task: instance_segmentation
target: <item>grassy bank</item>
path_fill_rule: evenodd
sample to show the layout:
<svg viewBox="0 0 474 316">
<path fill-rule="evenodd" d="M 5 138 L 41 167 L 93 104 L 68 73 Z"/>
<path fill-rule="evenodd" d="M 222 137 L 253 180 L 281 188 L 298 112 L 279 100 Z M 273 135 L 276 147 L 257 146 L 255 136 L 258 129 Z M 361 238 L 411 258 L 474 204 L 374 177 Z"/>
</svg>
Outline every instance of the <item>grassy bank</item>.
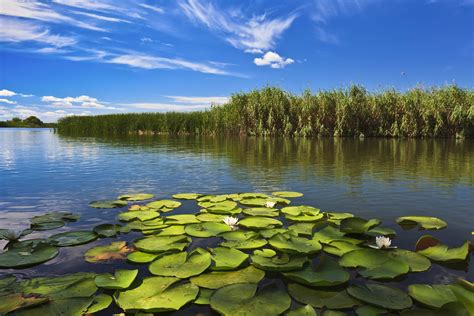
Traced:
<svg viewBox="0 0 474 316">
<path fill-rule="evenodd" d="M 205 111 L 185 113 L 176 112 L 162 113 L 141 113 L 67 117 L 60 120 L 58 126 L 59 133 L 88 135 L 153 134 L 199 134 L 212 135 L 216 134 L 294 136 L 364 136 L 397 137 L 474 137 L 474 91 L 452 86 L 426 89 L 416 88 L 403 93 L 392 90 L 372 93 L 359 86 L 353 86 L 349 88 L 313 93 L 307 90 L 301 95 L 294 95 L 277 88 L 270 87 L 245 93 L 234 94 L 227 104 L 213 107 Z"/>
</svg>

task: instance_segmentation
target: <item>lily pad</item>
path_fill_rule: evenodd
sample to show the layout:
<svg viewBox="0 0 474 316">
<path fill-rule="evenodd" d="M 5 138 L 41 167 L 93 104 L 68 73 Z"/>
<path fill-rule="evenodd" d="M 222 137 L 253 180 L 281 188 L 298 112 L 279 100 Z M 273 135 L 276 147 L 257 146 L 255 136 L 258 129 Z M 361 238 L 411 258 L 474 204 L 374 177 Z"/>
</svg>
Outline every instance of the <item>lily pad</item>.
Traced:
<svg viewBox="0 0 474 316">
<path fill-rule="evenodd" d="M 182 225 L 171 225 L 173 226 L 166 227 L 159 230 L 160 231 L 156 233 L 156 236 L 176 236 L 185 234 L 185 227 Z"/>
<path fill-rule="evenodd" d="M 38 264 L 48 261 L 56 257 L 59 252 L 57 248 L 48 244 L 44 242 L 40 242 L 36 244 L 25 244 L 25 246 L 21 246 L 10 249 L 0 254 L 0 268 L 21 268 Z"/>
<path fill-rule="evenodd" d="M 193 193 L 178 193 L 180 194 L 175 194 L 171 196 L 176 199 L 191 200 L 195 200 L 201 196 L 203 194 Z"/>
<path fill-rule="evenodd" d="M 460 279 L 456 284 L 449 285 L 450 288 L 452 292 L 453 292 L 457 299 L 465 308 L 468 311 L 472 314 L 474 310 L 474 284 L 469 282 L 465 280 Z"/>
<path fill-rule="evenodd" d="M 255 316 L 268 316 L 279 315 L 289 308 L 291 304 L 291 299 L 285 291 L 272 284 L 266 286 L 257 291 L 257 285 L 252 283 L 245 283 L 230 285 L 219 289 L 211 296 L 210 301 L 211 308 L 217 311 L 222 315 L 227 315 L 232 316 L 236 315 Z"/>
<path fill-rule="evenodd" d="M 327 244 L 331 243 L 335 241 L 343 241 L 354 244 L 355 245 L 362 243 L 363 243 L 363 240 L 356 239 L 348 237 L 345 237 L 346 233 L 339 231 L 339 229 L 335 227 L 331 226 L 327 226 L 322 229 L 318 231 L 313 235 L 313 239 L 314 239 L 320 242 L 320 243 Z"/>
<path fill-rule="evenodd" d="M 1 296 L 0 304 L 0 314 L 4 315 L 5 314 L 17 310 L 17 309 L 29 307 L 41 304 L 49 301 L 50 298 L 33 295 L 25 295 L 21 293 L 14 293 L 9 295 Z"/>
<path fill-rule="evenodd" d="M 340 223 L 340 231 L 345 233 L 358 234 L 363 234 L 381 223 L 380 220 L 376 219 L 365 220 L 365 219 L 357 217 L 351 217 L 349 218 L 343 219 Z"/>
<path fill-rule="evenodd" d="M 319 264 L 314 268 L 311 264 L 308 265 L 302 270 L 283 273 L 284 276 L 292 280 L 311 286 L 315 287 L 336 286 L 348 282 L 350 275 L 347 271 L 340 267 L 338 263 L 334 260 L 327 257 L 322 257 Z"/>
<path fill-rule="evenodd" d="M 120 232 L 121 226 L 117 224 L 102 224 L 95 226 L 93 230 L 99 237 L 104 237 L 109 238 L 114 237 Z"/>
<path fill-rule="evenodd" d="M 217 247 L 210 250 L 212 255 L 212 259 L 214 263 L 212 267 L 213 270 L 232 270 L 237 268 L 240 266 L 248 259 L 249 255 L 240 251 L 239 250 L 225 247 Z"/>
<path fill-rule="evenodd" d="M 261 207 L 263 207 L 267 205 L 267 202 L 279 202 L 275 199 L 267 198 L 246 198 L 241 200 L 240 199 L 239 203 L 246 206 Z"/>
<path fill-rule="evenodd" d="M 80 217 L 80 215 L 69 212 L 63 211 L 55 211 L 53 212 L 49 212 L 45 214 L 37 216 L 35 216 L 31 219 L 31 223 L 33 224 L 37 224 L 41 223 L 59 221 L 72 222 L 77 221 Z"/>
<path fill-rule="evenodd" d="M 96 286 L 107 289 L 128 289 L 135 279 L 138 274 L 138 269 L 132 270 L 122 270 L 118 269 L 120 270 L 116 270 L 114 275 L 108 273 L 100 274 L 95 277 L 95 282 Z"/>
<path fill-rule="evenodd" d="M 99 294 L 93 298 L 93 302 L 92 303 L 88 308 L 86 314 L 93 314 L 105 309 L 109 307 L 112 302 L 112 298 L 110 295 L 104 294 Z"/>
<path fill-rule="evenodd" d="M 155 277 L 149 277 L 144 279 L 141 285 L 133 289 L 122 291 L 118 291 L 113 295 L 116 302 L 125 312 L 142 310 L 149 312 L 158 312 L 178 310 L 183 306 L 196 298 L 199 292 L 199 287 L 189 283 L 184 283 L 172 286 L 181 279 L 170 277 L 163 277 L 157 276 Z"/>
<path fill-rule="evenodd" d="M 32 230 L 41 231 L 51 230 L 59 228 L 65 225 L 65 222 L 61 221 L 53 221 L 49 222 L 43 222 L 35 224 L 32 224 L 31 227 Z"/>
<path fill-rule="evenodd" d="M 287 312 L 285 315 L 286 316 L 317 316 L 317 314 L 315 310 L 312 306 L 308 304 L 309 305 L 302 306 L 295 309 Z"/>
<path fill-rule="evenodd" d="M 210 303 L 210 298 L 214 293 L 215 292 L 214 290 L 202 288 L 201 290 L 200 288 L 199 294 L 197 298 L 194 302 L 194 304 L 203 305 L 209 305 Z"/>
<path fill-rule="evenodd" d="M 252 239 L 259 237 L 259 233 L 253 231 L 249 231 L 237 230 L 235 231 L 225 232 L 220 234 L 220 236 L 229 241 L 244 241 Z"/>
<path fill-rule="evenodd" d="M 320 213 L 320 209 L 311 206 L 301 205 L 299 206 L 288 206 L 281 209 L 281 212 L 286 215 L 293 216 L 298 216 L 304 214 L 312 215 L 316 215 Z"/>
<path fill-rule="evenodd" d="M 264 239 L 248 239 L 250 240 L 237 241 L 233 240 L 227 241 L 222 242 L 220 245 L 224 247 L 246 250 L 260 248 L 266 245 L 267 241 Z"/>
<path fill-rule="evenodd" d="M 257 216 L 253 217 L 246 217 L 240 220 L 239 225 L 240 226 L 252 229 L 261 229 L 272 228 L 276 226 L 283 226 L 282 222 L 276 219 L 267 217 L 262 217 Z"/>
<path fill-rule="evenodd" d="M 117 242 L 113 242 L 107 245 L 99 246 L 91 248 L 85 252 L 84 256 L 86 261 L 92 263 L 111 260 L 120 260 L 125 258 L 127 254 L 133 250 L 128 247 L 125 241 L 119 241 Z"/>
<path fill-rule="evenodd" d="M 340 240 L 335 240 L 324 245 L 323 250 L 325 252 L 333 255 L 340 256 L 341 256 L 351 251 L 357 250 L 362 248 L 349 242 L 344 241 Z"/>
<path fill-rule="evenodd" d="M 182 252 L 163 256 L 154 261 L 149 267 L 150 272 L 155 275 L 166 276 L 173 276 L 182 279 L 201 274 L 203 272 L 211 265 L 211 258 L 210 253 L 199 248 L 188 255 L 186 252 Z"/>
<path fill-rule="evenodd" d="M 356 308 L 356 314 L 359 316 L 374 316 L 385 315 L 389 312 L 385 309 L 381 308 L 370 305 L 364 305 Z"/>
<path fill-rule="evenodd" d="M 315 223 L 300 222 L 292 225 L 288 227 L 288 230 L 293 231 L 298 235 L 313 236 L 313 230 L 316 225 Z"/>
<path fill-rule="evenodd" d="M 89 206 L 93 208 L 104 209 L 109 209 L 122 207 L 127 205 L 128 204 L 126 201 L 120 200 L 101 200 L 97 201 L 94 201 L 89 203 Z"/>
<path fill-rule="evenodd" d="M 294 198 L 303 196 L 303 193 L 290 191 L 276 191 L 271 193 L 273 194 L 271 195 L 284 198 Z"/>
<path fill-rule="evenodd" d="M 398 224 L 399 224 L 403 226 L 415 226 L 419 224 L 421 228 L 426 229 L 434 230 L 438 230 L 447 227 L 447 223 L 444 221 L 440 219 L 435 217 L 421 216 L 403 216 L 405 217 L 400 217 L 396 220 Z"/>
<path fill-rule="evenodd" d="M 248 208 L 243 210 L 243 213 L 247 215 L 254 216 L 274 217 L 278 217 L 279 216 L 279 212 L 277 209 L 271 208 L 262 207 L 258 207 L 256 208 Z"/>
<path fill-rule="evenodd" d="M 195 215 L 189 214 L 180 214 L 178 215 L 166 216 L 165 219 L 166 224 L 173 225 L 185 225 L 189 224 L 200 223 L 200 222 L 196 217 Z"/>
<path fill-rule="evenodd" d="M 88 243 L 98 238 L 97 234 L 91 231 L 72 231 L 68 232 L 61 233 L 51 236 L 47 239 L 50 244 L 59 247 L 66 247 L 79 245 Z"/>
<path fill-rule="evenodd" d="M 382 227 L 378 226 L 368 230 L 366 234 L 370 236 L 391 236 L 396 235 L 396 231 L 393 229 L 386 227 Z"/>
<path fill-rule="evenodd" d="M 158 212 L 154 211 L 126 211 L 124 212 L 123 212 L 118 215 L 118 219 L 121 221 L 130 221 L 135 220 L 146 221 L 154 219 L 159 217 L 160 215 Z"/>
<path fill-rule="evenodd" d="M 351 308 L 360 304 L 358 300 L 348 295 L 346 291 L 317 290 L 298 284 L 292 283 L 288 285 L 288 291 L 291 296 L 297 301 L 304 304 L 308 304 L 312 306 L 317 308 L 321 308 L 325 307 L 331 309 L 346 309 Z"/>
<path fill-rule="evenodd" d="M 439 244 L 435 246 L 429 247 L 425 249 L 416 252 L 427 257 L 435 261 L 445 262 L 456 261 L 463 261 L 467 259 L 469 255 L 470 243 L 471 242 L 467 241 L 461 246 L 456 248 L 448 248 L 448 246 L 443 244 Z"/>
<path fill-rule="evenodd" d="M 412 301 L 406 293 L 399 289 L 380 284 L 366 284 L 364 285 L 356 286 L 352 286 L 347 289 L 347 292 L 353 297 L 359 300 L 378 307 L 385 308 L 391 310 L 401 310 L 409 308 L 412 306 Z"/>
<path fill-rule="evenodd" d="M 472 315 L 461 303 L 457 302 L 451 302 L 444 305 L 439 309 L 435 310 L 431 309 L 425 309 L 417 308 L 403 311 L 399 315 L 406 316 L 463 316 L 468 316 Z"/>
<path fill-rule="evenodd" d="M 301 269 L 308 260 L 307 256 L 291 256 L 285 253 L 279 255 L 275 252 L 271 253 L 268 251 L 266 251 L 270 249 L 264 249 L 264 251 L 255 251 L 251 257 L 252 265 L 263 270 L 270 271 L 290 271 L 294 270 Z"/>
<path fill-rule="evenodd" d="M 224 272 L 219 271 L 215 271 L 190 278 L 191 283 L 203 288 L 216 289 L 221 288 L 228 285 L 240 283 L 257 283 L 262 280 L 265 274 L 263 271 L 252 266 L 248 267 L 240 270 Z"/>
<path fill-rule="evenodd" d="M 300 237 L 292 236 L 291 235 L 287 237 L 282 234 L 276 234 L 269 240 L 269 244 L 273 247 L 281 251 L 290 253 L 313 254 L 319 252 L 322 248 L 321 244 L 317 241 L 312 239 L 308 239 Z"/>
<path fill-rule="evenodd" d="M 211 222 L 205 222 L 203 223 L 186 225 L 185 229 L 185 233 L 193 237 L 203 237 L 201 238 L 210 237 L 214 237 L 224 232 L 231 231 L 232 229 L 231 227 L 223 223 Z"/>
<path fill-rule="evenodd" d="M 226 216 L 227 215 L 220 214 L 204 213 L 204 212 L 197 215 L 196 216 L 197 219 L 202 222 L 223 222 L 223 221 Z"/>
<path fill-rule="evenodd" d="M 165 236 L 161 237 L 157 236 L 149 236 L 151 237 L 146 237 L 138 240 L 134 243 L 135 247 L 140 250 L 146 252 L 156 253 L 168 251 L 172 250 L 181 251 L 188 246 L 189 242 L 191 241 L 188 237 L 184 236 Z"/>
<path fill-rule="evenodd" d="M 178 201 L 170 200 L 157 200 L 159 201 L 154 201 L 147 204 L 145 205 L 149 208 L 159 210 L 163 212 L 166 212 L 179 207 L 182 203 Z"/>
<path fill-rule="evenodd" d="M 25 316 L 48 315 L 58 315 L 79 316 L 84 315 L 88 311 L 88 307 L 93 303 L 93 297 L 73 297 L 75 298 L 59 299 L 55 300 L 48 303 L 35 306 L 31 308 L 19 310 L 15 312 L 15 316 Z"/>
<path fill-rule="evenodd" d="M 159 255 L 160 254 L 155 254 L 138 251 L 136 251 L 129 253 L 127 256 L 127 260 L 128 260 L 135 263 L 148 263 L 154 261 Z"/>
<path fill-rule="evenodd" d="M 438 309 L 447 303 L 457 301 L 456 297 L 449 287 L 448 285 L 439 285 L 417 284 L 413 284 L 408 286 L 408 292 L 411 297 L 424 305 L 428 306 L 432 308 Z"/>
<path fill-rule="evenodd" d="M 122 195 L 118 197 L 119 200 L 132 201 L 141 201 L 150 199 L 154 197 L 154 195 L 153 194 L 143 193 L 137 193 L 133 194 L 130 194 Z"/>
</svg>

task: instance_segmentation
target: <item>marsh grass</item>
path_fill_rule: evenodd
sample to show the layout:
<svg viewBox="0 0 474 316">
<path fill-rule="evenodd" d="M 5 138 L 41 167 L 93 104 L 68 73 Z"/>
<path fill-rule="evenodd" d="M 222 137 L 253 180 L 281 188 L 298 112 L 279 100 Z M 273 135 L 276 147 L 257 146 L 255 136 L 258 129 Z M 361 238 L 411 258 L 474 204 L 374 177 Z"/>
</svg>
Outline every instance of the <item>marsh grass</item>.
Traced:
<svg viewBox="0 0 474 316">
<path fill-rule="evenodd" d="M 65 134 L 98 135 L 149 134 L 175 134 L 228 135 L 283 136 L 297 136 L 312 137 L 316 136 L 383 137 L 474 137 L 474 91 L 454 86 L 437 87 L 426 89 L 418 87 L 403 93 L 393 90 L 386 90 L 379 92 L 370 92 L 360 86 L 355 85 L 349 88 L 313 93 L 307 89 L 300 95 L 294 95 L 274 87 L 268 87 L 246 93 L 234 93 L 227 104 L 212 107 L 208 110 L 192 112 L 144 113 L 134 113 L 91 116 L 74 116 L 61 119 L 58 125 L 58 132 Z"/>
</svg>

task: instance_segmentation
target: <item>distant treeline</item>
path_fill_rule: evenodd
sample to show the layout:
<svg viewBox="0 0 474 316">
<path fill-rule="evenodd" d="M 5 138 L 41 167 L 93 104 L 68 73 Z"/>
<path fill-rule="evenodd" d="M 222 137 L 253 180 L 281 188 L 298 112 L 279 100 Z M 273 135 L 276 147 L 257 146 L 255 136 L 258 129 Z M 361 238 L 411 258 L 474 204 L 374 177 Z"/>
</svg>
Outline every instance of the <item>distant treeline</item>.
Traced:
<svg viewBox="0 0 474 316">
<path fill-rule="evenodd" d="M 21 118 L 16 117 L 6 121 L 0 121 L 0 128 L 3 127 L 12 127 L 33 128 L 55 127 L 56 127 L 56 123 L 45 123 L 35 116 L 30 116 L 27 118 L 22 120 Z"/>
<path fill-rule="evenodd" d="M 180 112 L 156 113 L 138 113 L 66 117 L 59 120 L 58 127 L 59 133 L 89 135 L 151 134 L 254 135 L 285 136 L 332 136 L 373 137 L 474 137 L 474 90 L 451 86 L 425 89 L 415 88 L 403 93 L 392 90 L 377 92 L 369 92 L 361 86 L 353 86 L 349 88 L 313 93 L 308 90 L 301 95 L 294 95 L 278 88 L 270 87 L 245 93 L 237 93 L 232 96 L 227 104 L 212 107 L 208 110 L 184 113 Z"/>
</svg>

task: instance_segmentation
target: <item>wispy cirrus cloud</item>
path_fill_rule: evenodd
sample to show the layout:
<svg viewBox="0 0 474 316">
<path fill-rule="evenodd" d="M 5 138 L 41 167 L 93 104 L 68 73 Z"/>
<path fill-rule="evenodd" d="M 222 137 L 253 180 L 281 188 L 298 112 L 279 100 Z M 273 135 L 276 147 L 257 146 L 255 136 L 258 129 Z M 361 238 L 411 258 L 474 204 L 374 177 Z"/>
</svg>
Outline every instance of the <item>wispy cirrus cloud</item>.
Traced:
<svg viewBox="0 0 474 316">
<path fill-rule="evenodd" d="M 0 98 L 0 103 L 13 104 L 17 104 L 17 103 L 16 101 L 12 101 L 4 98 Z"/>
<path fill-rule="evenodd" d="M 229 101 L 229 97 L 223 97 L 213 96 L 209 97 L 187 96 L 164 96 L 167 98 L 171 99 L 175 102 L 189 104 L 209 104 L 207 105 L 216 104 L 223 104 Z"/>
</svg>

